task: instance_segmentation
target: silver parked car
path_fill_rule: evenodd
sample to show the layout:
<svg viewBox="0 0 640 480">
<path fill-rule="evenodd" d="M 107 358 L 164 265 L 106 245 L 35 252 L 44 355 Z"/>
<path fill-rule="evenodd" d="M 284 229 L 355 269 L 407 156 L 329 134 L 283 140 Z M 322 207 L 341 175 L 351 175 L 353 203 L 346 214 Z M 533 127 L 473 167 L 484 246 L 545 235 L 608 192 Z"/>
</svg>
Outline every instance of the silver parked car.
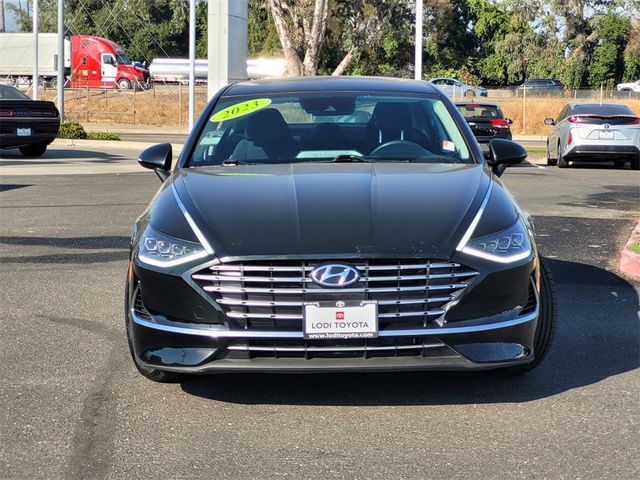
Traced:
<svg viewBox="0 0 640 480">
<path fill-rule="evenodd" d="M 630 108 L 621 104 L 568 104 L 561 111 L 557 119 L 547 118 L 544 123 L 553 127 L 547 138 L 547 165 L 557 165 L 561 168 L 568 167 L 570 161 L 576 160 L 583 161 L 612 161 L 616 167 L 622 168 L 627 160 L 633 170 L 640 170 L 640 118 L 636 116 Z"/>
<path fill-rule="evenodd" d="M 487 96 L 488 91 L 483 87 L 475 87 L 472 85 L 466 84 L 458 80 L 451 78 L 433 78 L 428 81 L 438 87 L 443 93 L 449 97 L 462 97 Z"/>
</svg>

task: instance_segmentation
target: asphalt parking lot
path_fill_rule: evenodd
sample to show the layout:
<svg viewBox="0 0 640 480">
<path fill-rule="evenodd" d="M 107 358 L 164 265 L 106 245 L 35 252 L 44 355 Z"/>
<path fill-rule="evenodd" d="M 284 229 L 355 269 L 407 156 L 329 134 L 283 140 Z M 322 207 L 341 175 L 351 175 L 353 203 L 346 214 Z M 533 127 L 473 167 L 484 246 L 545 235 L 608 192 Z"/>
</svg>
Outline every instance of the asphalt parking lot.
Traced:
<svg viewBox="0 0 640 480">
<path fill-rule="evenodd" d="M 618 254 L 639 218 L 640 172 L 616 169 L 606 164 L 563 169 L 527 164 L 509 169 L 502 178 L 518 200 L 535 217 L 540 247 L 558 284 L 559 328 L 551 354 L 537 370 L 521 378 L 506 378 L 494 374 L 438 373 L 307 375 L 223 375 L 199 377 L 177 384 L 155 384 L 138 375 L 129 358 L 123 326 L 123 294 L 130 226 L 160 185 L 157 177 L 135 166 L 136 151 L 116 147 L 98 152 L 89 149 L 53 147 L 44 158 L 29 161 L 9 151 L 0 160 L 0 363 L 0 479 L 261 478 L 613 478 L 628 479 L 640 477 L 640 331 L 638 321 L 640 287 L 616 274 Z"/>
</svg>

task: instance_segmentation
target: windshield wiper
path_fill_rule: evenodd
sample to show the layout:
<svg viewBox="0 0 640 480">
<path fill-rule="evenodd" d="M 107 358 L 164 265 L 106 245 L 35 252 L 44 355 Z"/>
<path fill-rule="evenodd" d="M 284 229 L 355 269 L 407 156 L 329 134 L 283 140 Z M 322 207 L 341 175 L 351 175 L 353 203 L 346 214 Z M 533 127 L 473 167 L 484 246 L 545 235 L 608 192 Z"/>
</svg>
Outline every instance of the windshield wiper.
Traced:
<svg viewBox="0 0 640 480">
<path fill-rule="evenodd" d="M 230 159 L 223 160 L 220 165 L 226 167 L 243 165 L 247 165 L 247 163 L 241 160 L 236 159 L 232 159 L 228 158 Z"/>
<path fill-rule="evenodd" d="M 332 160 L 332 162 L 337 163 L 357 162 L 370 163 L 370 161 L 363 157 L 358 155 L 350 154 L 342 154 L 335 156 Z"/>
</svg>

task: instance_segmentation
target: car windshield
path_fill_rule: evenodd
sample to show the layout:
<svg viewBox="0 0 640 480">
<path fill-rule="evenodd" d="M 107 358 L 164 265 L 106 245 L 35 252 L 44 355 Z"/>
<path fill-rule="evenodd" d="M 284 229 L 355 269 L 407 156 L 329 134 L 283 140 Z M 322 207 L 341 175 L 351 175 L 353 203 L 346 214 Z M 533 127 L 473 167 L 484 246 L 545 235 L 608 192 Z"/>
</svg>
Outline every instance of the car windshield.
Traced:
<svg viewBox="0 0 640 480">
<path fill-rule="evenodd" d="M 385 161 L 444 163 L 474 163 L 465 139 L 444 103 L 436 97 L 396 94 L 374 94 L 367 92 L 303 92 L 305 93 L 222 97 L 200 133 L 197 144 L 186 166 L 292 163 L 318 161 L 330 162 Z"/>
<path fill-rule="evenodd" d="M 504 119 L 503 115 L 501 111 L 496 105 L 492 105 L 466 104 L 457 105 L 458 110 L 460 111 L 465 118 L 481 118 Z"/>
<path fill-rule="evenodd" d="M 124 52 L 120 51 L 116 53 L 116 60 L 118 64 L 125 64 L 125 65 L 130 63 L 128 58 Z"/>
<path fill-rule="evenodd" d="M 18 100 L 31 99 L 29 97 L 13 87 L 5 85 L 0 85 L 0 99 L 14 100 Z"/>
</svg>

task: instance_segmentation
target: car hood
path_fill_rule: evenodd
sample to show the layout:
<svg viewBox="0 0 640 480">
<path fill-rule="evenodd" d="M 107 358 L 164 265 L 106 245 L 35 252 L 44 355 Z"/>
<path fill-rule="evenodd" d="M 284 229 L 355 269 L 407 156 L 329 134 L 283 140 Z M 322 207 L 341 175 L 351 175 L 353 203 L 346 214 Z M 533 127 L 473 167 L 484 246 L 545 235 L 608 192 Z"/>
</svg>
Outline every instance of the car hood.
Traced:
<svg viewBox="0 0 640 480">
<path fill-rule="evenodd" d="M 222 258 L 253 256 L 298 256 L 324 258 L 354 258 L 371 256 L 439 259 L 450 258 L 481 203 L 491 180 L 483 165 L 383 163 L 311 163 L 179 169 L 175 172 L 174 185 L 176 192 L 195 222 L 210 242 L 216 254 Z"/>
</svg>

